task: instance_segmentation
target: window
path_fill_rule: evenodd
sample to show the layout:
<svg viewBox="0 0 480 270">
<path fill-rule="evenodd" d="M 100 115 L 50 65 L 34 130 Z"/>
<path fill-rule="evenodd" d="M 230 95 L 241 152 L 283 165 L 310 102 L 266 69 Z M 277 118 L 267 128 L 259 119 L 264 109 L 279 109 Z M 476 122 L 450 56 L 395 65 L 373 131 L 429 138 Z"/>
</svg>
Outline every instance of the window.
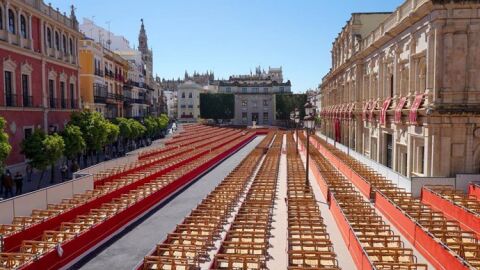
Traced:
<svg viewBox="0 0 480 270">
<path fill-rule="evenodd" d="M 263 122 L 265 123 L 269 122 L 269 119 L 268 112 L 264 112 L 263 115 Z"/>
<path fill-rule="evenodd" d="M 284 93 L 282 92 L 284 92 L 284 87 L 280 87 L 280 92 Z"/>
<path fill-rule="evenodd" d="M 245 88 L 242 88 L 242 93 L 247 93 L 247 88 L 243 87 Z"/>
<path fill-rule="evenodd" d="M 0 29 L 3 29 L 3 9 L 0 8 Z"/>
<path fill-rule="evenodd" d="M 257 105 L 257 101 L 252 101 L 253 108 L 254 106 L 256 109 Z"/>
<path fill-rule="evenodd" d="M 394 95 L 394 76 L 395 75 L 391 74 L 390 79 L 390 97 L 393 97 Z"/>
<path fill-rule="evenodd" d="M 231 87 L 227 87 L 226 89 L 226 93 L 231 93 Z"/>
<path fill-rule="evenodd" d="M 268 88 L 266 87 L 263 88 L 264 93 L 268 93 Z"/>
<path fill-rule="evenodd" d="M 424 156 L 425 148 L 424 146 L 420 146 L 418 147 L 417 148 L 417 167 L 416 171 L 420 174 L 424 174 Z"/>
<path fill-rule="evenodd" d="M 55 48 L 56 50 L 60 50 L 60 41 L 58 32 L 55 32 Z"/>
<path fill-rule="evenodd" d="M 76 108 L 75 90 L 75 85 L 72 83 L 70 83 L 70 95 L 71 107 L 72 109 Z"/>
<path fill-rule="evenodd" d="M 242 100 L 242 107 L 247 107 L 248 102 L 246 100 Z"/>
<path fill-rule="evenodd" d="M 62 40 L 63 50 L 64 54 L 67 54 L 67 40 L 65 35 L 63 35 Z"/>
<path fill-rule="evenodd" d="M 33 128 L 24 128 L 24 139 L 26 139 L 30 137 L 33 133 Z"/>
<path fill-rule="evenodd" d="M 21 14 L 20 21 L 20 28 L 21 36 L 25 39 L 27 39 L 27 31 L 26 20 L 24 16 L 22 15 Z"/>
<path fill-rule="evenodd" d="M 30 95 L 29 94 L 29 76 L 25 74 L 22 74 L 22 88 L 23 102 L 23 106 L 26 107 L 31 107 L 32 105 L 32 100 Z"/>
<path fill-rule="evenodd" d="M 188 97 L 191 98 L 192 98 L 192 94 L 193 93 L 189 92 Z"/>
<path fill-rule="evenodd" d="M 69 45 L 70 55 L 72 55 L 73 57 L 74 54 L 73 41 L 71 37 L 69 40 Z M 100 64 L 99 62 L 99 66 L 100 68 Z"/>
<path fill-rule="evenodd" d="M 60 82 L 60 87 L 61 103 L 61 108 L 64 109 L 66 108 L 66 99 L 65 86 L 65 82 Z"/>
<path fill-rule="evenodd" d="M 13 83 L 12 79 L 13 75 L 12 72 L 8 71 L 5 71 L 4 76 L 5 76 L 4 80 L 5 84 L 5 96 L 6 106 L 15 106 L 15 101 L 13 93 Z"/>
<path fill-rule="evenodd" d="M 263 100 L 263 106 L 268 106 L 268 100 Z"/>
<path fill-rule="evenodd" d="M 247 116 L 247 112 L 242 112 L 242 121 L 247 121 L 248 117 Z"/>
<path fill-rule="evenodd" d="M 188 104 L 188 108 L 192 109 L 193 107 L 194 106 L 190 104 L 189 106 Z"/>
<path fill-rule="evenodd" d="M 259 93 L 259 88 L 255 87 L 253 89 L 252 87 L 252 92 L 255 93 Z"/>
<path fill-rule="evenodd" d="M 182 92 L 181 98 L 185 98 L 185 94 L 186 93 Z"/>
<path fill-rule="evenodd" d="M 55 98 L 54 91 L 55 91 L 54 84 L 54 80 L 51 80 L 50 78 L 49 83 L 49 94 L 50 108 L 55 108 L 56 106 L 55 102 Z"/>
<path fill-rule="evenodd" d="M 8 11 L 8 29 L 10 33 L 14 34 L 16 33 L 15 28 L 15 16 L 14 12 L 10 9 Z"/>
<path fill-rule="evenodd" d="M 47 42 L 48 48 L 52 48 L 52 36 L 50 28 L 47 28 Z"/>
</svg>

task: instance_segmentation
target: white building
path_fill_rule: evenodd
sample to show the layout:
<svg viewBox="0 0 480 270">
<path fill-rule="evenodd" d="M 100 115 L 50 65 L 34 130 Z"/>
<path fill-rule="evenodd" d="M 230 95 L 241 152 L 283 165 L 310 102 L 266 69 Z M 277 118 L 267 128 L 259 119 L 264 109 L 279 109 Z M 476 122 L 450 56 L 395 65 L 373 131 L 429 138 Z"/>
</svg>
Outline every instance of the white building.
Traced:
<svg viewBox="0 0 480 270">
<path fill-rule="evenodd" d="M 178 117 L 177 112 L 177 91 L 165 90 L 167 91 L 163 91 L 165 101 L 167 109 L 166 108 L 167 112 L 169 118 L 175 119 Z"/>
<path fill-rule="evenodd" d="M 197 122 L 200 117 L 200 94 L 208 92 L 208 89 L 192 81 L 188 81 L 179 85 L 177 93 L 178 103 L 177 107 L 178 109 L 177 115 L 180 122 Z"/>
</svg>

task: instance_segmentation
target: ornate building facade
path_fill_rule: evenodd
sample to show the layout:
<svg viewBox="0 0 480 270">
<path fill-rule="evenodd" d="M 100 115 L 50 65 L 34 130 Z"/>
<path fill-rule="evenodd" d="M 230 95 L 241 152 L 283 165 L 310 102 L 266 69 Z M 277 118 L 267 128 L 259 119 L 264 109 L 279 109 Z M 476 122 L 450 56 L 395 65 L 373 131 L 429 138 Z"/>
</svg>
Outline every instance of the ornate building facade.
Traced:
<svg viewBox="0 0 480 270">
<path fill-rule="evenodd" d="M 2 87 L 0 102 L 0 115 L 6 119 L 7 123 L 6 129 L 12 147 L 12 151 L 7 160 L 8 165 L 22 164 L 25 160 L 20 148 L 21 141 L 32 133 L 34 129 L 42 129 L 48 132 L 60 131 L 70 118 L 71 112 L 79 108 L 79 71 L 77 49 L 78 41 L 81 37 L 73 7 L 70 16 L 65 15 L 40 0 L 26 0 L 24 1 L 1 1 L 0 6 L 0 50 L 1 68 L 0 83 Z"/>
<path fill-rule="evenodd" d="M 283 73 L 281 68 L 270 68 L 267 72 L 258 67 L 254 74 L 244 75 L 230 76 L 229 80 L 219 81 L 218 88 L 218 93 L 233 93 L 235 98 L 234 109 L 234 115 L 233 124 L 238 125 L 252 125 L 254 121 L 258 125 L 276 125 L 276 115 L 275 98 L 276 94 L 282 94 L 291 93 L 291 81 L 283 82 Z"/>
<path fill-rule="evenodd" d="M 332 68 L 322 81 L 320 95 L 322 107 L 322 132 L 332 138 L 406 176 L 453 176 L 458 173 L 480 173 L 480 60 L 480 5 L 478 1 L 407 0 L 392 13 L 354 13 L 333 43 L 332 54 Z"/>
</svg>

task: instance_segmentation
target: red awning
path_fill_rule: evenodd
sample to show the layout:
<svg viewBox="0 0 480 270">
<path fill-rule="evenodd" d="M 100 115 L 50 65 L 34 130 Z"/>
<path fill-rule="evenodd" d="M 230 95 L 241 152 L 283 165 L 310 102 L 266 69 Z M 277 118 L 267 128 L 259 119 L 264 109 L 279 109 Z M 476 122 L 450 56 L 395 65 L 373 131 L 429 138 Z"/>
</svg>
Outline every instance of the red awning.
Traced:
<svg viewBox="0 0 480 270">
<path fill-rule="evenodd" d="M 389 97 L 384 101 L 381 109 L 380 120 L 380 124 L 383 125 L 386 123 L 386 119 L 387 111 L 391 103 L 392 98 Z"/>
<path fill-rule="evenodd" d="M 410 109 L 409 118 L 410 125 L 411 124 L 417 125 L 417 117 L 418 116 L 417 112 L 424 99 L 424 94 L 417 94 L 415 97 L 415 99 Z"/>
<path fill-rule="evenodd" d="M 402 110 L 404 107 L 406 103 L 407 99 L 406 97 L 401 97 L 398 101 L 398 102 L 395 109 L 394 122 L 397 123 L 401 123 L 402 114 Z"/>
</svg>

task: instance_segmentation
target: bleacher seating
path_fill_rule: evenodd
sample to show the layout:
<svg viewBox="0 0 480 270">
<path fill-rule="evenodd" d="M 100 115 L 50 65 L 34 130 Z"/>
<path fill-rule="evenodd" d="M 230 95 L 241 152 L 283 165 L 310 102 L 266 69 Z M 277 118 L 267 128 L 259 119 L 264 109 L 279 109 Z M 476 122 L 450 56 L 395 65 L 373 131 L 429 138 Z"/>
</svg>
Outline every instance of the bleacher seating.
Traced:
<svg viewBox="0 0 480 270">
<path fill-rule="evenodd" d="M 342 213 L 347 222 L 347 228 L 340 228 L 346 241 L 345 237 L 348 237 L 347 231 L 352 230 L 357 240 L 353 240 L 353 243 L 358 242 L 363 250 L 367 257 L 361 260 L 362 255 L 359 250 L 349 249 L 352 255 L 356 260 L 357 266 L 361 267 L 366 262 L 376 269 L 427 269 L 427 265 L 418 263 L 412 249 L 406 248 L 403 242 L 397 234 L 393 232 L 392 228 L 376 212 L 373 205 L 365 199 L 343 175 L 315 148 L 311 146 L 310 151 L 310 155 L 323 182 L 329 188 L 330 200 L 332 204 L 338 204 L 341 210 L 337 213 Z M 342 217 L 336 213 L 334 216 L 337 220 L 337 224 L 342 222 Z M 305 145 L 306 139 L 303 134 L 299 134 L 300 139 Z"/>
<path fill-rule="evenodd" d="M 138 206 L 143 204 L 150 205 L 155 201 L 151 195 L 165 188 L 170 187 L 173 183 L 182 179 L 182 183 L 193 177 L 195 173 L 205 165 L 209 164 L 249 137 L 240 135 L 219 140 L 202 149 L 194 150 L 179 161 L 170 161 L 166 164 L 158 165 L 149 168 L 149 170 L 161 170 L 172 166 L 172 168 L 164 173 L 157 176 L 151 171 L 144 171 L 128 175 L 110 182 L 84 194 L 77 195 L 70 199 L 65 199 L 62 203 L 55 205 L 50 205 L 44 210 L 33 210 L 31 217 L 15 217 L 13 225 L 1 225 L 0 235 L 8 236 L 36 224 L 40 224 L 66 211 L 91 201 L 98 200 L 104 195 L 132 183 L 140 183 L 124 192 L 112 197 L 95 207 L 90 208 L 86 212 L 76 215 L 74 219 L 62 221 L 59 226 L 43 230 L 38 239 L 23 239 L 20 246 L 11 248 L 8 252 L 0 253 L 0 267 L 13 268 L 9 265 L 19 266 L 33 262 L 32 259 L 37 259 L 55 250 L 56 246 L 76 239 L 80 235 L 85 235 L 90 230 L 98 228 L 102 224 L 106 224 L 111 219 L 135 207 L 135 211 L 143 210 Z M 192 232 L 196 228 L 192 227 L 188 229 Z M 143 178 L 148 181 L 139 180 Z M 117 224 L 111 227 L 119 226 Z"/>
<path fill-rule="evenodd" d="M 334 148 L 322 139 L 315 135 L 314 141 L 331 153 L 343 163 L 350 168 L 372 187 L 372 191 L 376 191 L 379 196 L 384 196 L 404 213 L 406 217 L 412 221 L 412 224 L 418 224 L 432 236 L 435 238 L 434 242 L 443 245 L 436 250 L 443 250 L 446 246 L 460 258 L 458 265 L 471 265 L 466 267 L 480 267 L 480 244 L 474 232 L 462 229 L 458 221 L 447 219 L 442 212 L 436 211 L 430 206 L 423 203 L 401 188 L 399 188 L 389 180 L 377 173 L 372 169 L 343 152 Z M 438 267 L 442 267 L 437 260 L 438 255 L 429 254 L 428 250 L 423 256 L 430 256 L 431 262 L 435 261 Z M 453 255 L 451 259 L 457 259 Z M 427 246 L 424 250 L 431 248 Z"/>
<path fill-rule="evenodd" d="M 287 194 L 288 216 L 288 252 L 289 262 L 288 269 L 339 269 L 335 253 L 324 223 L 312 189 L 311 185 L 305 181 L 306 177 L 304 166 L 296 150 L 296 146 L 291 133 L 287 133 Z"/>
</svg>

